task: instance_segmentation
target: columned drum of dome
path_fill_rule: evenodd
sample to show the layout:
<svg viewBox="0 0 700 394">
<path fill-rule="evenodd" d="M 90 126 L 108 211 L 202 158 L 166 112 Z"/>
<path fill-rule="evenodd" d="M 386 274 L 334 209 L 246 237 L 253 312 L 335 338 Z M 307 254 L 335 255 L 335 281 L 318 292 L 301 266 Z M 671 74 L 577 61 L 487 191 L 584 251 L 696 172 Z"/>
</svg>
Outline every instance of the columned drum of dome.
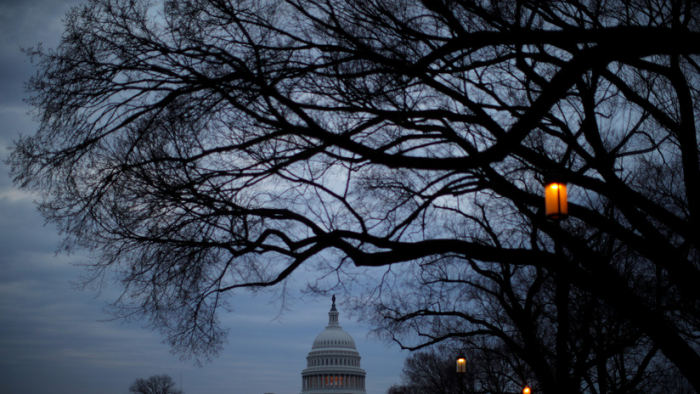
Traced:
<svg viewBox="0 0 700 394">
<path fill-rule="evenodd" d="M 335 296 L 333 296 L 328 325 L 314 340 L 312 348 L 307 357 L 307 368 L 302 371 L 302 394 L 366 394 L 365 387 L 365 372 L 360 365 L 360 356 L 353 339 L 339 324 L 338 313 L 335 303 Z"/>
</svg>

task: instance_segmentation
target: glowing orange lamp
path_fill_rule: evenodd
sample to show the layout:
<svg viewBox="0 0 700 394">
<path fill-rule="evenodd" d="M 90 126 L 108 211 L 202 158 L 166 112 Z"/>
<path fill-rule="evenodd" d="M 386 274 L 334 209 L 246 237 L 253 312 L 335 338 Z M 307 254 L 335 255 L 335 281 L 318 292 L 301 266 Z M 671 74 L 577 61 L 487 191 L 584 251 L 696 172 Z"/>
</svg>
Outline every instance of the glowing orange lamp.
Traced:
<svg viewBox="0 0 700 394">
<path fill-rule="evenodd" d="M 457 363 L 456 365 L 457 369 L 457 373 L 466 373 L 466 358 L 462 357 L 460 357 L 457 359 Z"/>
<path fill-rule="evenodd" d="M 560 220 L 568 217 L 568 211 L 567 188 L 566 183 L 561 180 L 561 178 L 555 175 L 550 175 L 545 178 L 545 207 L 546 217 L 551 220 Z"/>
<path fill-rule="evenodd" d="M 525 394 L 531 394 L 531 389 L 527 385 L 523 388 L 522 393 Z"/>
</svg>

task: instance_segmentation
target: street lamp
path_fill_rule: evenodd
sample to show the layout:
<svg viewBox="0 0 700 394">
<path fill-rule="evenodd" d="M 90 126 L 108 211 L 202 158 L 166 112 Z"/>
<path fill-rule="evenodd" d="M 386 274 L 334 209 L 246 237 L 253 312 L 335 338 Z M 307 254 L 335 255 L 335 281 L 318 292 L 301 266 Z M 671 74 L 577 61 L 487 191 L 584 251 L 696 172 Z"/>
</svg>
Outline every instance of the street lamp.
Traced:
<svg viewBox="0 0 700 394">
<path fill-rule="evenodd" d="M 558 173 L 550 173 L 545 178 L 545 210 L 547 219 L 556 220 L 565 219 L 568 215 L 567 187 L 566 184 Z"/>
<path fill-rule="evenodd" d="M 531 394 L 531 389 L 527 385 L 523 388 L 522 393 L 523 394 Z"/>
<path fill-rule="evenodd" d="M 570 279 L 566 277 L 566 268 L 554 275 L 556 284 L 555 295 L 555 302 L 557 313 L 557 324 L 558 328 L 555 341 L 555 351 L 558 358 L 568 354 L 569 313 Z M 556 222 L 555 226 L 559 229 L 559 221 L 568 217 L 568 208 L 566 184 L 559 172 L 551 172 L 545 176 L 545 212 L 547 218 Z M 568 362 L 557 360 L 556 376 L 562 387 L 568 387 Z M 562 246 L 553 236 L 555 256 L 559 262 L 565 262 L 565 257 Z M 528 386 L 523 389 L 523 394 L 532 394 Z"/>
<path fill-rule="evenodd" d="M 466 373 L 466 358 L 464 357 L 459 357 L 456 362 L 456 370 L 458 374 L 462 374 Z"/>
</svg>

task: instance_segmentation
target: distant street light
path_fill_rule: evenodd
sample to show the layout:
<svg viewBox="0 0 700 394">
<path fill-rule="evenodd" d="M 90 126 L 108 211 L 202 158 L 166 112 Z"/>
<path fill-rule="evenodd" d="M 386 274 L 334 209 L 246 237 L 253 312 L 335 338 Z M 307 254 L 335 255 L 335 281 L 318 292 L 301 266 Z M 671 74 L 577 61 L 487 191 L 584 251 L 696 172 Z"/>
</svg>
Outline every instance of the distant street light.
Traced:
<svg viewBox="0 0 700 394">
<path fill-rule="evenodd" d="M 531 394 L 531 389 L 527 385 L 523 388 L 522 393 L 523 394 Z"/>
<path fill-rule="evenodd" d="M 558 174 L 554 173 L 545 177 L 545 210 L 547 219 L 558 220 L 565 219 L 568 215 L 567 187 L 565 183 Z"/>
<path fill-rule="evenodd" d="M 466 358 L 462 357 L 459 357 L 457 360 L 456 365 L 457 373 L 462 374 L 466 373 Z"/>
</svg>

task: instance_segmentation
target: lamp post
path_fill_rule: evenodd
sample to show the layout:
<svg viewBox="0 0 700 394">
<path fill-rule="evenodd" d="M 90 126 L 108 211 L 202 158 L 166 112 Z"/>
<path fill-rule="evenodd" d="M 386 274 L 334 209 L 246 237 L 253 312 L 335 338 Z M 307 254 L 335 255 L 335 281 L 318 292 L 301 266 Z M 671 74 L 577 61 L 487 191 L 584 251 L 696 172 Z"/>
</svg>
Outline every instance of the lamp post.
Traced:
<svg viewBox="0 0 700 394">
<path fill-rule="evenodd" d="M 464 357 L 459 357 L 456 361 L 456 372 L 459 374 L 465 374 L 466 372 L 466 358 Z"/>
<path fill-rule="evenodd" d="M 569 279 L 565 277 L 566 267 L 557 267 L 558 271 L 555 276 L 556 285 L 555 298 L 555 303 L 557 310 L 557 332 L 555 345 L 556 359 L 556 375 L 559 391 L 566 392 L 569 385 L 568 347 L 567 343 L 569 330 L 569 300 L 570 286 Z M 559 222 L 568 217 L 567 186 L 559 172 L 554 171 L 545 176 L 545 211 L 547 219 L 554 221 L 558 232 L 560 230 Z M 554 242 L 555 255 L 558 264 L 563 264 L 565 258 L 562 247 L 555 237 Z M 523 390 L 523 394 L 530 394 L 530 389 L 526 386 Z"/>
<path fill-rule="evenodd" d="M 466 373 L 466 365 L 467 361 L 464 356 L 459 356 L 456 361 L 456 368 L 458 388 L 458 393 L 465 394 L 469 392 L 473 392 L 473 390 L 469 391 L 466 387 L 466 381 L 465 383 Z"/>
</svg>

